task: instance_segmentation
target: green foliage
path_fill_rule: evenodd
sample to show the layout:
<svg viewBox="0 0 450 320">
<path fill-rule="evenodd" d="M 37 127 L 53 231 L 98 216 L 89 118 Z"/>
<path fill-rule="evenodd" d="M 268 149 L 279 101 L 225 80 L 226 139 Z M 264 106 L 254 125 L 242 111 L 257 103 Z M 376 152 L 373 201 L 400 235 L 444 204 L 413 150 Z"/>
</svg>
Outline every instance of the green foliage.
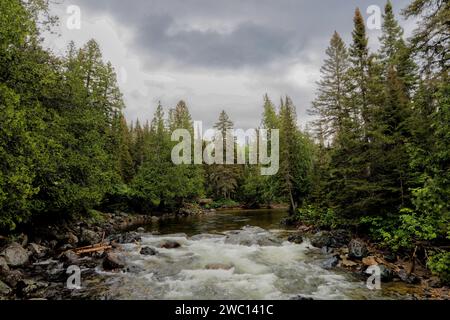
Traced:
<svg viewBox="0 0 450 320">
<path fill-rule="evenodd" d="M 316 206 L 312 205 L 306 205 L 298 209 L 297 220 L 302 223 L 316 226 L 320 228 L 325 228 L 325 229 L 329 228 L 334 229 L 339 226 L 339 220 L 335 212 L 332 208 L 320 208 Z"/>
<path fill-rule="evenodd" d="M 440 277 L 441 281 L 448 285 L 449 283 L 450 285 L 450 252 L 440 252 L 435 254 L 430 257 L 427 263 L 427 265 L 432 272 Z"/>
</svg>

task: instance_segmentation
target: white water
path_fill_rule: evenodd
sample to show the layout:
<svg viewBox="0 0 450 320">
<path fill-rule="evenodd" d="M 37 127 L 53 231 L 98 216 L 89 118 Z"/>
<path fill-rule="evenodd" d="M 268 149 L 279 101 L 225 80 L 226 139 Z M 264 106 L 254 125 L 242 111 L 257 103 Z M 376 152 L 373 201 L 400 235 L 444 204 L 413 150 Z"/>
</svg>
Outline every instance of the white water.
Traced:
<svg viewBox="0 0 450 320">
<path fill-rule="evenodd" d="M 280 299 L 290 299 L 299 295 L 316 299 L 361 299 L 381 297 L 380 293 L 369 291 L 363 282 L 353 279 L 347 274 L 323 269 L 320 264 L 324 257 L 316 250 L 312 249 L 308 242 L 299 245 L 285 242 L 280 246 L 245 246 L 225 243 L 225 235 L 220 235 L 189 238 L 185 235 L 169 235 L 157 236 L 148 234 L 143 236 L 141 243 L 124 245 L 120 254 L 127 262 L 128 266 L 137 266 L 141 271 L 110 275 L 108 286 L 108 298 L 115 299 Z M 181 244 L 181 248 L 173 249 L 158 248 L 163 240 L 174 240 Z M 139 253 L 140 249 L 146 246 L 157 248 L 159 253 L 155 256 L 144 256 Z M 222 264 L 234 266 L 228 270 L 209 270 L 205 267 L 209 264 Z"/>
</svg>

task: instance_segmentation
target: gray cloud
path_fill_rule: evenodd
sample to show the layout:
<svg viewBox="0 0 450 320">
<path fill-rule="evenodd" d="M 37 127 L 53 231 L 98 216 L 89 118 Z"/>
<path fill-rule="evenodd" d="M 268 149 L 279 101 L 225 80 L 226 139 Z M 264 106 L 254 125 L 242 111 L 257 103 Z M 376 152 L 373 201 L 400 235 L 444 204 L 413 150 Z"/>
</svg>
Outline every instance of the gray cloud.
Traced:
<svg viewBox="0 0 450 320">
<path fill-rule="evenodd" d="M 386 0 L 225 0 L 94 0 L 64 0 L 63 5 L 75 4 L 80 6 L 83 18 L 90 27 L 77 32 L 63 31 L 63 43 L 75 39 L 79 45 L 89 36 L 99 40 L 105 55 L 118 67 L 125 68 L 128 73 L 128 82 L 120 85 L 127 103 L 126 115 L 130 119 L 140 118 L 144 121 L 150 117 L 160 99 L 165 106 L 174 106 L 181 98 L 188 102 L 194 119 L 204 120 L 207 126 L 213 124 L 222 108 L 227 110 L 237 126 L 244 128 L 259 125 L 263 94 L 268 92 L 276 103 L 282 95 L 290 95 L 296 104 L 300 122 L 304 124 L 307 119 L 306 112 L 314 96 L 315 82 L 319 77 L 319 71 L 329 39 L 336 29 L 348 44 L 351 40 L 352 20 L 355 9 L 358 5 L 367 19 L 366 9 L 371 5 L 379 5 L 382 9 Z M 397 12 L 408 4 L 411 0 L 395 0 L 394 5 Z M 373 30 L 368 33 L 373 47 L 379 34 L 379 30 Z M 413 25 L 403 23 L 409 33 Z M 64 15 L 64 9 L 60 9 L 59 14 Z"/>
</svg>

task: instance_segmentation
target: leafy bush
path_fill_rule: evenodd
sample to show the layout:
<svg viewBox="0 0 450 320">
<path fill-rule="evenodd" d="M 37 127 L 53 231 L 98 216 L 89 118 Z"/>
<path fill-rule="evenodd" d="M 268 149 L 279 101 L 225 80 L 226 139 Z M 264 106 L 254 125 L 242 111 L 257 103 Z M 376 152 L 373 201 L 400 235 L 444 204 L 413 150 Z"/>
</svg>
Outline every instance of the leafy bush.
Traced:
<svg viewBox="0 0 450 320">
<path fill-rule="evenodd" d="M 210 206 L 210 208 L 218 209 L 219 208 L 230 208 L 239 206 L 239 203 L 231 199 L 218 199 L 220 200 L 215 200 Z"/>
<path fill-rule="evenodd" d="M 428 261 L 427 264 L 430 269 L 435 275 L 439 276 L 442 281 L 446 284 L 450 284 L 450 252 L 441 252 L 431 256 Z"/>
<path fill-rule="evenodd" d="M 307 224 L 311 224 L 317 226 L 321 228 L 335 228 L 339 225 L 337 217 L 333 209 L 331 208 L 320 208 L 313 205 L 306 205 L 298 210 L 297 219 L 302 222 Z"/>
</svg>

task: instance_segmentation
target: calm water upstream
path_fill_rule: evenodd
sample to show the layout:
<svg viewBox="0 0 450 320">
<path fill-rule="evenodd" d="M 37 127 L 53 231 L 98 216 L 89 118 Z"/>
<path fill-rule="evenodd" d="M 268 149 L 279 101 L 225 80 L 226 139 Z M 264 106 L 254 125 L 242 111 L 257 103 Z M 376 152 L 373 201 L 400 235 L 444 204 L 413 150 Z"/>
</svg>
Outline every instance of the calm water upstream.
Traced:
<svg viewBox="0 0 450 320">
<path fill-rule="evenodd" d="M 400 299 L 409 297 L 408 290 L 413 289 L 401 284 L 383 285 L 383 290 L 371 291 L 367 289 L 364 282 L 347 271 L 337 269 L 329 270 L 322 268 L 322 263 L 328 257 L 319 249 L 313 248 L 307 241 L 299 245 L 290 243 L 284 240 L 290 231 L 282 228 L 278 222 L 287 214 L 282 210 L 254 210 L 252 211 L 224 211 L 196 217 L 169 219 L 148 227 L 139 244 L 126 244 L 120 254 L 126 262 L 130 272 L 116 273 L 107 273 L 98 269 L 95 277 L 83 282 L 83 290 L 79 293 L 91 298 L 106 299 L 291 299 L 298 296 L 320 299 Z M 139 254 L 142 247 L 155 247 L 159 254 L 152 256 L 146 256 Z M 182 246 L 175 249 L 159 248 L 160 244 L 169 240 L 178 242 Z M 264 243 L 267 236 L 282 240 L 278 244 Z M 244 234 L 235 232 L 246 226 L 252 226 L 260 228 L 246 228 Z M 258 244 L 249 245 L 255 239 L 262 242 Z"/>
</svg>

